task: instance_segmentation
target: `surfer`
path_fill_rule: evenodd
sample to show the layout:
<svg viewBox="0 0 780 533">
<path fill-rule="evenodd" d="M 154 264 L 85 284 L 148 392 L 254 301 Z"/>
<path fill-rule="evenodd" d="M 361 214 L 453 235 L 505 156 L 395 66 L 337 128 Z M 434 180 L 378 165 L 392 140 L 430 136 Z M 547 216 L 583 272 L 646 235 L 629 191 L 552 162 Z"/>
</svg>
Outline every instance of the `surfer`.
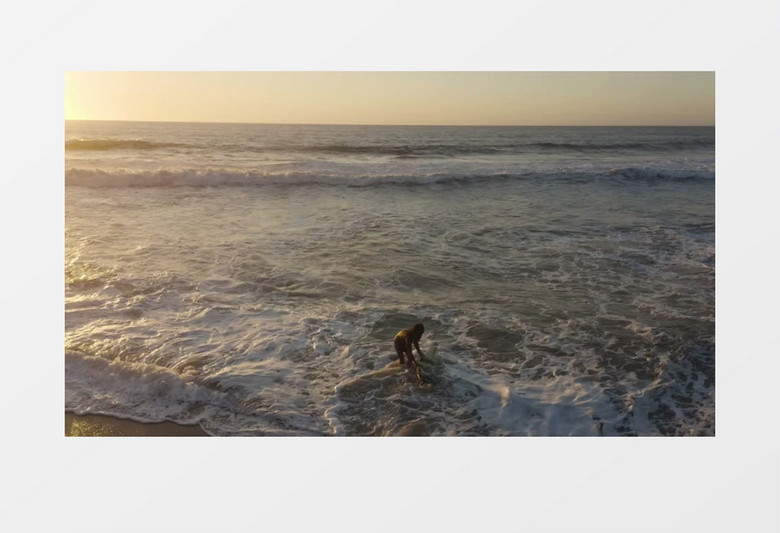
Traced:
<svg viewBox="0 0 780 533">
<path fill-rule="evenodd" d="M 420 349 L 419 345 L 419 341 L 424 332 L 424 326 L 420 323 L 416 323 L 413 327 L 402 330 L 395 335 L 394 342 L 394 346 L 399 358 L 400 365 L 410 367 L 413 365 L 417 367 L 417 362 L 413 356 L 412 347 L 416 348 L 421 360 L 423 358 L 423 354 Z M 408 361 L 405 361 L 405 356 L 408 357 Z"/>
</svg>

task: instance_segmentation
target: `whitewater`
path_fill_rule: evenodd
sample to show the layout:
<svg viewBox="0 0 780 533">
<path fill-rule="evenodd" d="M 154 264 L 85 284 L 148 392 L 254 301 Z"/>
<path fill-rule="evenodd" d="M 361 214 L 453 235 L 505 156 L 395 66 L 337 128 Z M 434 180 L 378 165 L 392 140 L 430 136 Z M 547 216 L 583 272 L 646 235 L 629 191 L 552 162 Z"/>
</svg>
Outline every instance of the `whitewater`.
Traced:
<svg viewBox="0 0 780 533">
<path fill-rule="evenodd" d="M 103 414 L 145 422 L 167 421 L 198 425 L 212 435 L 715 435 L 715 130 L 707 127 L 465 127 L 208 124 L 73 121 L 65 124 L 65 410 L 81 414 Z M 421 350 L 438 361 L 434 383 L 426 387 L 394 366 L 393 335 L 418 321 L 426 325 Z"/>
</svg>

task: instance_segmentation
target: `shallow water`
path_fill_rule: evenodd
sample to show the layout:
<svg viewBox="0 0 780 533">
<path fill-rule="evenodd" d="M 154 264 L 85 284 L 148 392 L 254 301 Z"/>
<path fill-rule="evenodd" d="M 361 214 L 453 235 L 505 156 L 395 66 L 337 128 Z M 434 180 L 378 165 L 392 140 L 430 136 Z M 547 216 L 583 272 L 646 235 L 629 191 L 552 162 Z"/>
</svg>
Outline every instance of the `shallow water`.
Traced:
<svg viewBox="0 0 780 533">
<path fill-rule="evenodd" d="M 108 414 L 144 421 L 198 422 L 209 433 L 220 435 L 600 435 L 714 435 L 714 130 L 710 128 L 456 128 L 66 123 L 66 276 L 65 333 L 66 409 L 81 413 Z M 392 365 L 394 333 L 417 322 L 426 324 L 421 349 L 441 359 L 430 387 Z"/>
</svg>

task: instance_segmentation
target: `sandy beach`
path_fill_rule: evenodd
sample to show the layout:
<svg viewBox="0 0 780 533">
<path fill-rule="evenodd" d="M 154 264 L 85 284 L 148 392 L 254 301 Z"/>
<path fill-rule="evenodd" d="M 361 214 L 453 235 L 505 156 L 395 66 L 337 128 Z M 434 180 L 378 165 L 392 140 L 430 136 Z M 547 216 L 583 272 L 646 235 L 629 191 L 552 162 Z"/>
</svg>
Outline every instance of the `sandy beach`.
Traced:
<svg viewBox="0 0 780 533">
<path fill-rule="evenodd" d="M 89 437 L 96 436 L 210 436 L 198 426 L 187 426 L 170 422 L 150 423 L 141 423 L 130 420 L 101 415 L 79 415 L 69 412 L 65 412 L 65 436 Z"/>
</svg>

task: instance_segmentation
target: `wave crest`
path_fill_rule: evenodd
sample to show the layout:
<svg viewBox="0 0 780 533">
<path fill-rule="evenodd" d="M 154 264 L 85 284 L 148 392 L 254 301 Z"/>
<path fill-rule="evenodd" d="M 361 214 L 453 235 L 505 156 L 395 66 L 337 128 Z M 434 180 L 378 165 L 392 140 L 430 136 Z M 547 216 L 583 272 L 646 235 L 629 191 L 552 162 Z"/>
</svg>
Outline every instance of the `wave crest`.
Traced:
<svg viewBox="0 0 780 533">
<path fill-rule="evenodd" d="M 71 168 L 65 171 L 65 185 L 99 188 L 108 187 L 211 187 L 234 186 L 300 186 L 309 185 L 363 187 L 390 185 L 419 186 L 438 184 L 465 184 L 482 181 L 534 179 L 581 180 L 585 179 L 674 180 L 714 179 L 714 172 L 705 170 L 668 169 L 630 167 L 600 171 L 567 171 L 547 172 L 533 171 L 513 173 L 491 171 L 464 173 L 367 174 L 361 175 L 328 174 L 309 172 L 281 172 L 244 171 L 221 169 L 187 169 L 140 171 L 118 170 L 111 171 L 91 169 Z"/>
<path fill-rule="evenodd" d="M 137 139 L 70 139 L 65 142 L 65 150 L 70 151 L 98 151 L 121 150 L 147 150 L 180 147 L 184 147 L 188 146 L 187 144 L 168 142 L 156 142 Z"/>
<path fill-rule="evenodd" d="M 392 156 L 400 158 L 461 156 L 507 154 L 522 154 L 544 152 L 569 152 L 580 153 L 606 151 L 611 152 L 620 151 L 659 152 L 714 147 L 714 139 L 687 139 L 683 140 L 654 142 L 623 142 L 605 143 L 585 142 L 581 143 L 561 142 L 516 142 L 488 145 L 468 143 L 464 144 L 439 143 L 419 144 L 330 144 L 278 145 L 228 144 L 220 146 L 222 150 L 230 152 L 240 152 L 271 153 L 280 152 L 325 154 L 329 155 Z M 155 141 L 139 139 L 96 139 L 70 139 L 65 142 L 65 151 L 148 150 L 183 147 L 209 149 L 206 145 Z"/>
</svg>

